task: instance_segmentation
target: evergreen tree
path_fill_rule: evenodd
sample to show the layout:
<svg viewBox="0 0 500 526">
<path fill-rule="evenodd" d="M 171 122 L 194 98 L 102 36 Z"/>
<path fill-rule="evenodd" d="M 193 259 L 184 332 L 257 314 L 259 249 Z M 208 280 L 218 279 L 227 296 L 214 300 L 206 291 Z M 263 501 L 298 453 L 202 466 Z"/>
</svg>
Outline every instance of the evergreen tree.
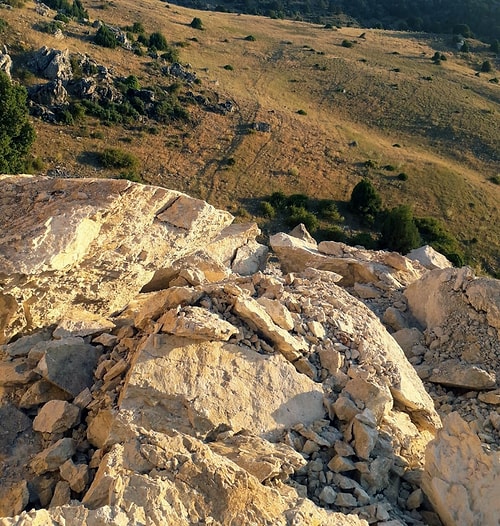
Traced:
<svg viewBox="0 0 500 526">
<path fill-rule="evenodd" d="M 362 216 L 365 221 L 372 224 L 376 216 L 380 210 L 382 202 L 380 196 L 370 181 L 366 179 L 362 179 L 354 188 L 351 194 L 350 205 L 352 210 L 356 213 Z"/>
<path fill-rule="evenodd" d="M 29 116 L 26 102 L 27 98 L 27 94 L 26 89 L 22 86 L 13 84 L 7 74 L 0 70 L 0 173 L 19 173 L 25 170 L 27 157 L 30 150 L 31 146 L 35 139 L 35 132 L 29 121 Z"/>
<path fill-rule="evenodd" d="M 104 24 L 99 28 L 96 34 L 95 39 L 95 43 L 101 46 L 113 49 L 117 47 L 118 42 L 113 32 Z"/>
<path fill-rule="evenodd" d="M 381 237 L 380 241 L 381 247 L 396 251 L 405 254 L 414 248 L 418 247 L 421 241 L 420 235 L 414 220 L 412 211 L 409 206 L 403 205 L 392 209 L 386 214 L 381 229 Z"/>
</svg>

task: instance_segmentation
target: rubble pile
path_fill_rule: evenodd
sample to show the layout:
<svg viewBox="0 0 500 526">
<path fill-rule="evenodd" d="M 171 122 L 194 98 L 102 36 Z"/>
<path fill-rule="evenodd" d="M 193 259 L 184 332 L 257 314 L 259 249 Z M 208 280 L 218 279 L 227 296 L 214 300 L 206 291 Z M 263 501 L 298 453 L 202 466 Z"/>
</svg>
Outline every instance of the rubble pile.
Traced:
<svg viewBox="0 0 500 526">
<path fill-rule="evenodd" d="M 4 177 L 3 217 L 17 226 L 6 241 L 0 258 L 2 317 L 3 342 L 0 365 L 1 460 L 0 524 L 210 524 L 435 525 L 470 524 L 464 517 L 481 517 L 480 524 L 492 525 L 500 510 L 493 496 L 500 472 L 496 386 L 498 341 L 496 280 L 475 279 L 468 269 L 427 270 L 423 265 L 397 254 L 364 251 L 336 243 L 318 245 L 302 231 L 274 236 L 270 243 L 280 263 L 266 263 L 267 248 L 254 241 L 259 231 L 254 225 L 230 225 L 230 215 L 181 194 L 122 181 L 23 177 Z M 489 375 L 491 382 L 466 388 L 465 394 L 448 401 L 457 385 L 433 378 L 443 357 L 468 365 L 465 378 Z M 454 353 L 448 338 L 461 312 L 464 323 L 474 322 L 467 344 Z M 76 244 L 84 225 L 94 235 Z M 471 465 L 476 465 L 481 484 L 469 476 Z M 424 388 L 432 384 L 436 404 Z M 481 347 L 469 361 L 475 343 Z"/>
</svg>

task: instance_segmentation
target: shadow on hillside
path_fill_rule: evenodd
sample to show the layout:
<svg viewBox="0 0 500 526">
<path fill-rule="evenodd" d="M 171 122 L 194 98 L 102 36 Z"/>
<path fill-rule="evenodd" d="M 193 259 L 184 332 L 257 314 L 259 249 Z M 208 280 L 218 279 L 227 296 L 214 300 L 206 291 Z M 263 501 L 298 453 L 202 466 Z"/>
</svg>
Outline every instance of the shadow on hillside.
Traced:
<svg viewBox="0 0 500 526">
<path fill-rule="evenodd" d="M 101 168 L 101 165 L 99 161 L 98 153 L 93 151 L 82 151 L 77 157 L 77 161 L 78 163 L 94 167 L 95 168 Z"/>
</svg>

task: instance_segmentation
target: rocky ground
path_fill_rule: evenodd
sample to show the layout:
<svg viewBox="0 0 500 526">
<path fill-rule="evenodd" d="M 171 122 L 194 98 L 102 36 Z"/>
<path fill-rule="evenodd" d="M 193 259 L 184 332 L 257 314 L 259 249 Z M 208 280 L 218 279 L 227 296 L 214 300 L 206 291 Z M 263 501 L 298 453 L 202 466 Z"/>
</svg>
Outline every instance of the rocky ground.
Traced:
<svg viewBox="0 0 500 526">
<path fill-rule="evenodd" d="M 121 181 L 67 180 L 36 177 L 3 177 L 2 216 L 5 222 L 0 261 L 3 348 L 0 365 L 2 486 L 0 497 L 0 524 L 240 524 L 409 525 L 496 524 L 500 475 L 500 394 L 498 387 L 500 312 L 499 281 L 475 277 L 469 269 L 453 269 L 428 250 L 421 263 L 394 253 L 372 252 L 335 243 L 317 243 L 302 229 L 271 237 L 271 251 L 254 241 L 259 231 L 252 225 L 231 225 L 231 217 L 200 201 L 166 190 Z"/>
</svg>

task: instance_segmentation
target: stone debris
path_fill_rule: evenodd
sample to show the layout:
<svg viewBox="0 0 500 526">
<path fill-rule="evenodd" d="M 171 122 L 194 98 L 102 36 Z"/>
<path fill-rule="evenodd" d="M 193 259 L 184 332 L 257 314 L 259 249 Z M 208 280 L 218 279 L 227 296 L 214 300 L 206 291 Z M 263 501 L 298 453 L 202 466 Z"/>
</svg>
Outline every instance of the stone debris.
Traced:
<svg viewBox="0 0 500 526">
<path fill-rule="evenodd" d="M 41 209 L 26 224 L 28 234 L 12 233 L 16 251 L 1 252 L 0 262 L 8 277 L 0 297 L 9 313 L 2 328 L 5 343 L 0 349 L 0 454 L 1 459 L 0 526 L 40 524 L 224 524 L 288 525 L 292 524 L 408 526 L 473 524 L 477 517 L 487 526 L 500 514 L 494 503 L 499 477 L 500 417 L 498 413 L 498 340 L 496 280 L 476 279 L 467 269 L 430 270 L 398 254 L 368 251 L 333 242 L 317 244 L 303 229 L 273 237 L 272 244 L 282 264 L 264 263 L 255 225 L 228 227 L 229 215 L 174 192 L 120 181 L 60 180 L 8 176 L 6 199 L 25 191 Z M 60 237 L 36 251 L 36 217 L 43 221 L 49 204 L 54 217 L 65 217 L 68 231 L 57 228 Z M 450 383 L 438 378 L 440 365 L 449 376 L 461 371 L 469 380 L 474 374 L 484 382 L 454 393 L 465 381 Z M 33 297 L 30 332 L 20 312 L 20 298 Z M 38 294 L 34 279 L 23 285 L 19 271 L 40 278 L 44 294 Z M 79 227 L 94 237 L 83 247 L 77 243 Z M 131 202 L 144 204 L 144 218 L 127 209 Z M 7 207 L 12 220 L 22 225 L 21 212 Z M 92 197 L 92 204 L 82 197 L 75 211 L 75 191 Z M 109 202 L 112 191 L 121 191 L 120 202 Z M 103 221 L 112 207 L 116 216 L 111 223 Z M 462 334 L 460 315 L 471 325 Z M 429 309 L 419 308 L 419 301 L 428 301 Z M 440 416 L 448 414 L 442 431 Z M 52 307 L 42 311 L 47 297 Z"/>
</svg>

